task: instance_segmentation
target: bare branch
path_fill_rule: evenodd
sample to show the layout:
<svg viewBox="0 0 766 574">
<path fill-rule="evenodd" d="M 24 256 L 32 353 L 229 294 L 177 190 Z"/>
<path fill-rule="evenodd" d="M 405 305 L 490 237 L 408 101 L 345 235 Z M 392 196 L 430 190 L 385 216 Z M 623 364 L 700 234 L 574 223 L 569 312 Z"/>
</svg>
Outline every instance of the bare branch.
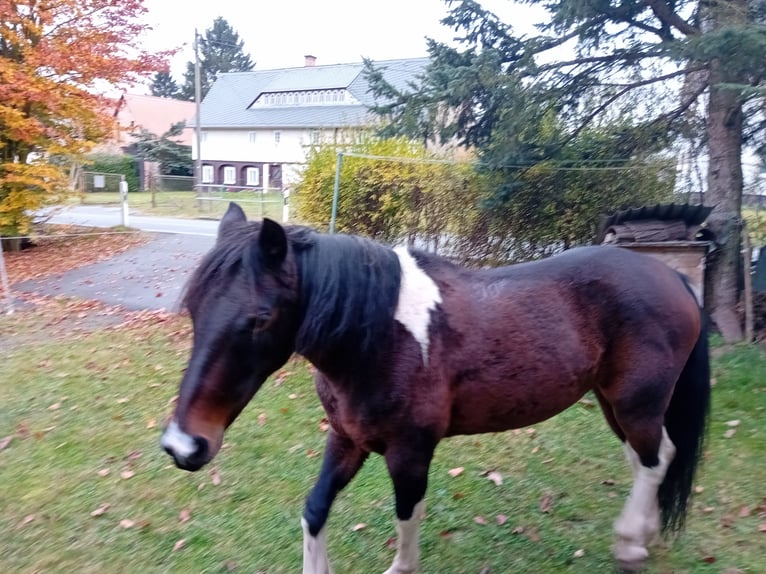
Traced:
<svg viewBox="0 0 766 574">
<path fill-rule="evenodd" d="M 644 4 L 651 8 L 653 12 L 663 23 L 676 29 L 687 36 L 698 36 L 701 32 L 699 28 L 689 23 L 679 16 L 667 3 L 662 0 L 643 0 Z"/>
</svg>

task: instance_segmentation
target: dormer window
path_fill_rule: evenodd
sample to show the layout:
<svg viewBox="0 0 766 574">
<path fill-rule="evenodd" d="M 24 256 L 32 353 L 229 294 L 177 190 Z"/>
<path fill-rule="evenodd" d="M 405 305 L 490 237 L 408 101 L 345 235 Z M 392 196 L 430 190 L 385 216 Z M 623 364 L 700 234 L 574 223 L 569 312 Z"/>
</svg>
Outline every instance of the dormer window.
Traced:
<svg viewBox="0 0 766 574">
<path fill-rule="evenodd" d="M 259 107 L 309 105 L 337 105 L 338 103 L 353 102 L 354 98 L 349 94 L 345 88 L 333 88 L 335 89 L 312 90 L 305 90 L 278 92 L 265 92 L 261 94 L 252 105 L 252 107 Z"/>
</svg>

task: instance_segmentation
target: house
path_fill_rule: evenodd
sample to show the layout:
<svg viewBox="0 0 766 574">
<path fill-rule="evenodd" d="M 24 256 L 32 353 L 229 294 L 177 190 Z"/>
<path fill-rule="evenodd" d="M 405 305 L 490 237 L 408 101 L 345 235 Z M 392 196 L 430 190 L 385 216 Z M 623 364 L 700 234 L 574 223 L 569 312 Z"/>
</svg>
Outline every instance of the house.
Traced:
<svg viewBox="0 0 766 574">
<path fill-rule="evenodd" d="M 201 105 L 200 115 L 201 181 L 203 185 L 226 186 L 230 188 L 284 189 L 296 180 L 312 145 L 347 141 L 355 132 L 371 126 L 377 120 L 368 108 L 375 103 L 363 71 L 364 63 L 327 65 L 319 66 L 313 56 L 306 56 L 304 67 L 220 74 Z M 398 88 L 403 88 L 418 78 L 430 61 L 426 58 L 375 61 L 375 66 L 382 71 L 387 81 Z M 196 144 L 193 148 L 193 158 L 197 157 Z"/>
<path fill-rule="evenodd" d="M 117 153 L 125 153 L 136 140 L 133 134 L 140 134 L 143 129 L 157 136 L 161 136 L 169 130 L 172 125 L 182 121 L 188 123 L 195 113 L 195 106 L 194 102 L 145 95 L 131 94 L 121 94 L 119 99 L 115 101 L 112 113 L 114 120 L 112 135 L 94 151 Z M 187 126 L 179 137 L 173 139 L 179 144 L 191 146 L 193 139 L 193 130 Z"/>
</svg>

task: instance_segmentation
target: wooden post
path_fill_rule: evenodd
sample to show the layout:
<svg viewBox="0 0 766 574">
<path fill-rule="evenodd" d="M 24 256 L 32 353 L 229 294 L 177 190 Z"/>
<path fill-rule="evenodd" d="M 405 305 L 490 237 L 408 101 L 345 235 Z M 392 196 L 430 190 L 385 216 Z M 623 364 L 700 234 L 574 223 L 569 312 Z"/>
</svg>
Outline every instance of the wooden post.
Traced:
<svg viewBox="0 0 766 574">
<path fill-rule="evenodd" d="M 743 225 L 742 241 L 743 245 L 744 289 L 745 339 L 748 343 L 753 341 L 754 335 L 754 312 L 751 269 L 752 249 L 749 234 Z"/>
</svg>

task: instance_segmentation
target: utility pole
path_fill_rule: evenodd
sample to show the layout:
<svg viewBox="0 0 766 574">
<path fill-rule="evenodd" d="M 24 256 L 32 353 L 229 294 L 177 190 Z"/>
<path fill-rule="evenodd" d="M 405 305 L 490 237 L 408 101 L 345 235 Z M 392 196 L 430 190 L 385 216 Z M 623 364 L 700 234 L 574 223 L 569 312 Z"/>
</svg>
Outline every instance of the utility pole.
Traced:
<svg viewBox="0 0 766 574">
<path fill-rule="evenodd" d="M 199 34 L 195 27 L 194 45 L 195 63 L 194 67 L 195 77 L 195 105 L 196 119 L 195 126 L 196 148 L 195 185 L 198 196 L 203 191 L 202 184 L 201 136 L 201 79 L 200 75 L 199 42 Z"/>
</svg>

